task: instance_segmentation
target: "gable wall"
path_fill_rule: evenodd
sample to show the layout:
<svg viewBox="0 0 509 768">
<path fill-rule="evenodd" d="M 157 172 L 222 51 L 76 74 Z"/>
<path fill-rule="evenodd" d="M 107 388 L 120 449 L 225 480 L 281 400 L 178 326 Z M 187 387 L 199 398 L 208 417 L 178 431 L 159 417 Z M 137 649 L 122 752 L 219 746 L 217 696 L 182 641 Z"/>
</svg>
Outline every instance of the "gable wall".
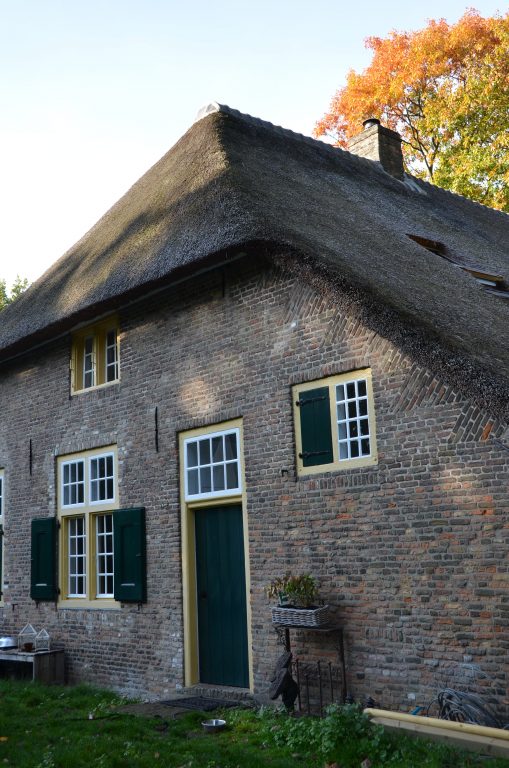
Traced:
<svg viewBox="0 0 509 768">
<path fill-rule="evenodd" d="M 19 631 L 28 620 L 66 646 L 69 680 L 85 679 L 131 692 L 161 696 L 183 683 L 183 656 L 178 431 L 243 417 L 250 552 L 253 652 L 255 691 L 263 693 L 279 649 L 270 621 L 270 606 L 262 588 L 285 570 L 312 572 L 345 628 L 349 689 L 356 698 L 369 694 L 386 706 L 408 706 L 413 692 L 421 704 L 454 665 L 457 674 L 471 674 L 463 664 L 478 665 L 498 698 L 505 698 L 509 639 L 509 580 L 506 555 L 509 532 L 508 453 L 497 440 L 508 443 L 505 428 L 430 373 L 417 367 L 393 346 L 294 277 L 250 263 L 209 275 L 121 312 L 121 383 L 69 398 L 69 340 L 63 340 L 0 372 L 0 465 L 6 471 L 6 606 L 0 609 L 2 631 Z M 113 444 L 119 445 L 120 505 L 147 507 L 148 603 L 115 611 L 63 609 L 29 600 L 29 519 L 55 513 L 55 455 Z M 379 463 L 375 467 L 296 478 L 290 385 L 366 366 L 372 369 L 377 425 Z M 322 638 L 318 644 L 306 633 L 296 639 L 299 656 L 337 661 L 332 641 Z M 159 414 L 159 453 L 154 448 L 154 408 Z M 29 472 L 29 439 L 33 454 L 32 476 Z"/>
</svg>

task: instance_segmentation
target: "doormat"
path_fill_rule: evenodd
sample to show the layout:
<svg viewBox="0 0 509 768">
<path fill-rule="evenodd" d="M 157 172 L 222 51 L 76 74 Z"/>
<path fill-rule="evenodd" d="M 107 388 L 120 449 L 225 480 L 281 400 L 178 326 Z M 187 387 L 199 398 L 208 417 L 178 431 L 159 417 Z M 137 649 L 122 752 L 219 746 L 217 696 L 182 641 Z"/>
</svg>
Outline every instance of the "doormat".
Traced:
<svg viewBox="0 0 509 768">
<path fill-rule="evenodd" d="M 161 704 L 173 707 L 181 707 L 186 709 L 210 712 L 219 709 L 231 708 L 239 706 L 240 702 L 229 700 L 223 700 L 210 698 L 198 697 L 192 697 L 162 701 Z"/>
</svg>

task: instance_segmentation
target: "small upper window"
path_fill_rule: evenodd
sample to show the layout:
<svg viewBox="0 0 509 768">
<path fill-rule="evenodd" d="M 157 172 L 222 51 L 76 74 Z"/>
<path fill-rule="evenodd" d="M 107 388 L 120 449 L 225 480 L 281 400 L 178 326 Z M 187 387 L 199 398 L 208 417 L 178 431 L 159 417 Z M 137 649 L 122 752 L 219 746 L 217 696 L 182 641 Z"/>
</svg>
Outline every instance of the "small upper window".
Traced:
<svg viewBox="0 0 509 768">
<path fill-rule="evenodd" d="M 509 286 L 502 276 L 488 272 L 482 267 L 474 265 L 454 254 L 441 242 L 415 235 L 410 234 L 406 235 L 412 240 L 433 253 L 440 256 L 473 277 L 487 292 L 503 298 L 509 298 Z"/>
<path fill-rule="evenodd" d="M 108 319 L 82 329 L 74 333 L 72 348 L 72 391 L 77 392 L 103 385 L 113 383 L 119 380 L 119 350 L 117 321 L 114 317 Z"/>
<path fill-rule="evenodd" d="M 370 370 L 364 370 L 341 375 L 293 387 L 298 474 L 307 474 L 373 464 L 377 462 L 375 434 L 375 421 Z"/>
<path fill-rule="evenodd" d="M 241 493 L 241 480 L 239 438 L 239 429 L 234 429 L 208 434 L 196 437 L 184 439 L 185 491 L 186 499 L 218 497 Z"/>
</svg>

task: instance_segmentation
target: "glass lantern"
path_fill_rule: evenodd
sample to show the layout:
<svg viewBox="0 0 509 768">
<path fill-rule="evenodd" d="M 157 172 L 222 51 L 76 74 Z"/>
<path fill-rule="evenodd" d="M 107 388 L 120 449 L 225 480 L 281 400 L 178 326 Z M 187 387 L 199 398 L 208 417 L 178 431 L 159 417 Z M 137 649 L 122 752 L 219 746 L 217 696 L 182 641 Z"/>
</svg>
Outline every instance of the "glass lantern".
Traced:
<svg viewBox="0 0 509 768">
<path fill-rule="evenodd" d="M 47 631 L 43 628 L 36 636 L 35 641 L 35 651 L 50 651 L 50 636 Z"/>
<path fill-rule="evenodd" d="M 29 652 L 35 651 L 35 642 L 37 633 L 36 632 L 31 624 L 27 624 L 21 631 L 18 636 L 18 649 L 22 651 Z"/>
</svg>

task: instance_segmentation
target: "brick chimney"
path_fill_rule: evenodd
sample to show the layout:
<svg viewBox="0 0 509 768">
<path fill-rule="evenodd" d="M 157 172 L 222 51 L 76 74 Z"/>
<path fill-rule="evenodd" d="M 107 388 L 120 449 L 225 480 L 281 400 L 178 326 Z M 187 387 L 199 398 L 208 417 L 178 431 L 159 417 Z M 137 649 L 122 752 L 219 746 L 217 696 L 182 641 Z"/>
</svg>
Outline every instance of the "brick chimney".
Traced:
<svg viewBox="0 0 509 768">
<path fill-rule="evenodd" d="M 371 118 L 363 122 L 364 131 L 348 140 L 348 150 L 352 153 L 362 157 L 380 162 L 385 171 L 400 181 L 404 180 L 403 160 L 400 135 L 396 132 L 382 126 L 377 118 Z"/>
</svg>

